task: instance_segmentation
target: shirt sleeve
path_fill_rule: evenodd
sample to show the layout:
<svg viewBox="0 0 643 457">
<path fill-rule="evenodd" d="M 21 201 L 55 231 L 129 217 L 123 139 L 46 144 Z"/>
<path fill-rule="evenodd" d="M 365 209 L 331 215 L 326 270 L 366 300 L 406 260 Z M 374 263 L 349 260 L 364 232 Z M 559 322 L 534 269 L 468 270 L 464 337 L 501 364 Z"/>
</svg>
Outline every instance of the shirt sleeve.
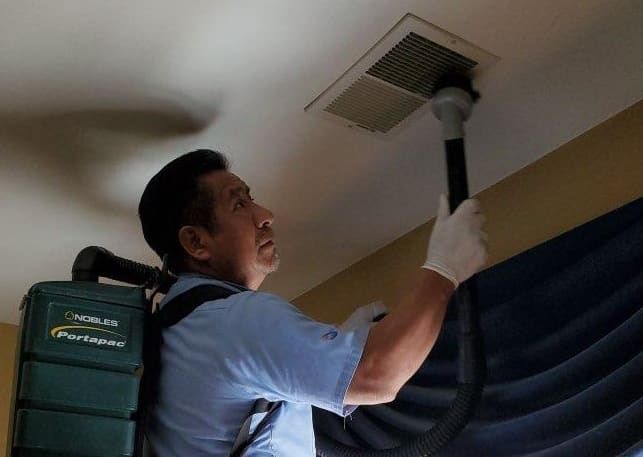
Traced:
<svg viewBox="0 0 643 457">
<path fill-rule="evenodd" d="M 275 295 L 257 292 L 239 294 L 226 314 L 225 321 L 230 333 L 230 357 L 225 365 L 226 374 L 253 394 L 271 401 L 281 400 L 311 404 L 344 417 L 357 409 L 356 405 L 344 405 L 345 396 L 361 357 L 370 327 L 364 326 L 348 331 L 342 331 L 334 325 L 317 322 L 304 314 L 291 304 Z"/>
</svg>

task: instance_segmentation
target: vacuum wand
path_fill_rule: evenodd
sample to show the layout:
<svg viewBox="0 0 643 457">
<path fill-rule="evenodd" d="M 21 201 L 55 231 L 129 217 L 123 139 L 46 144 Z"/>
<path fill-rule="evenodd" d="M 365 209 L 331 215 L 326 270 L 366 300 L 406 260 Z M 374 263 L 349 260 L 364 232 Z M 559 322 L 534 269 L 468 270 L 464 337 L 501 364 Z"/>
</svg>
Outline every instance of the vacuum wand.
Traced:
<svg viewBox="0 0 643 457">
<path fill-rule="evenodd" d="M 458 435 L 472 418 L 481 399 L 486 369 L 484 350 L 477 309 L 477 291 L 475 276 L 459 285 L 455 293 L 459 324 L 458 333 L 458 384 L 454 400 L 448 409 L 433 425 L 428 431 L 395 448 L 390 449 L 360 450 L 332 440 L 321 432 L 316 432 L 317 454 L 322 457 L 379 457 L 383 456 L 398 457 L 426 457 L 435 455 Z M 433 110 L 437 118 L 442 121 L 447 158 L 450 207 L 453 212 L 460 203 L 468 198 L 468 190 L 464 146 L 464 134 L 463 123 L 470 116 L 472 104 L 480 95 L 471 88 L 471 83 L 467 75 L 455 74 L 447 74 L 434 84 L 433 101 Z"/>
<path fill-rule="evenodd" d="M 445 75 L 437 81 L 434 91 L 432 108 L 435 115 L 442 123 L 443 137 L 445 144 L 450 208 L 452 213 L 465 200 L 469 198 L 464 141 L 464 123 L 470 116 L 473 104 L 481 96 L 472 87 L 470 78 L 463 74 L 458 73 Z M 467 383 L 482 384 L 486 375 L 486 367 L 477 306 L 477 285 L 475 276 L 459 286 L 455 294 L 458 311 L 459 325 L 459 359 L 458 382 Z"/>
</svg>

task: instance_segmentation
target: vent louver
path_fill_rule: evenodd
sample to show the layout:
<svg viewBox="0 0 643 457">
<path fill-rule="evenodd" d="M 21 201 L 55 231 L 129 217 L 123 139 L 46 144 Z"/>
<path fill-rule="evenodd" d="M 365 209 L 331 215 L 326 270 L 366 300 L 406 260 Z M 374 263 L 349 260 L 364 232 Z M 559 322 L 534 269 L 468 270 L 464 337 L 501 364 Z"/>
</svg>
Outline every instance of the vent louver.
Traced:
<svg viewBox="0 0 643 457">
<path fill-rule="evenodd" d="M 414 33 L 409 34 L 365 73 L 427 98 L 431 98 L 434 84 L 439 77 L 448 71 L 469 71 L 478 63 Z"/>
<path fill-rule="evenodd" d="M 408 13 L 401 21 L 364 56 L 330 87 L 305 108 L 349 127 L 357 126 L 367 132 L 383 137 L 393 136 L 413 119 L 423 114 L 426 109 L 436 80 L 447 71 L 459 71 L 475 73 L 495 62 L 497 58 L 475 46 Z"/>
<path fill-rule="evenodd" d="M 372 131 L 387 132 L 396 125 L 425 103 L 424 101 L 395 90 L 373 79 L 362 77 L 352 85 L 326 107 L 325 111 L 355 122 L 360 127 Z"/>
</svg>

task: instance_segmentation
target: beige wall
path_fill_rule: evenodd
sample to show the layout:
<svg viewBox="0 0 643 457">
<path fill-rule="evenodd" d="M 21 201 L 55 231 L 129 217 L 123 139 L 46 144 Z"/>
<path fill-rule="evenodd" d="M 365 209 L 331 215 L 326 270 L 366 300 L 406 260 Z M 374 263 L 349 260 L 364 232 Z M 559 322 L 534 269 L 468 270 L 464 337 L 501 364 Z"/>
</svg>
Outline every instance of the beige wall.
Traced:
<svg viewBox="0 0 643 457">
<path fill-rule="evenodd" d="M 10 409 L 15 356 L 15 349 L 17 338 L 17 326 L 8 324 L 0 323 L 0 455 L 4 454 L 6 447 L 8 425 L 9 409 Z"/>
<path fill-rule="evenodd" d="M 643 102 L 640 102 L 564 145 L 532 164 L 477 195 L 488 219 L 486 230 L 489 234 L 490 266 L 621 206 L 643 195 Z M 433 220 L 425 224 L 343 271 L 295 300 L 295 304 L 306 313 L 321 321 L 339 323 L 356 307 L 381 298 L 390 309 L 394 308 L 401 289 L 406 286 L 409 277 L 425 261 L 426 249 Z"/>
<path fill-rule="evenodd" d="M 549 154 L 540 160 L 484 191 L 478 196 L 488 217 L 487 230 L 490 236 L 490 266 L 635 199 L 643 195 L 643 127 L 643 101 L 639 103 Z M 296 304 L 309 315 L 326 322 L 340 322 L 357 306 L 382 298 L 391 309 L 395 306 L 395 298 L 411 273 L 417 270 L 424 260 L 431 224 L 427 223 L 352 266 L 295 300 Z M 10 400 L 17 326 L 0 323 L 0 452 L 4 451 Z"/>
</svg>

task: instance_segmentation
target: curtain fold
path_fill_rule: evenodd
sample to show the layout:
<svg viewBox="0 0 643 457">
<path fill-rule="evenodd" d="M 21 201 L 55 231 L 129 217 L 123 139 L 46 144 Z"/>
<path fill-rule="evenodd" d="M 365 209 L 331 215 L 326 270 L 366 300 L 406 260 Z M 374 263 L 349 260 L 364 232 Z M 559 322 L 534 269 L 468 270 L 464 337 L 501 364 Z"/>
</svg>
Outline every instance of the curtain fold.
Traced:
<svg viewBox="0 0 643 457">
<path fill-rule="evenodd" d="M 537 457 L 643 455 L 643 197 L 513 257 L 478 274 L 480 320 L 485 340 L 488 374 L 482 400 L 474 418 L 458 437 L 441 452 L 440 456 Z M 449 406 L 455 394 L 457 342 L 455 305 L 451 302 L 439 340 L 424 364 L 401 391 L 395 401 L 387 404 L 361 407 L 347 421 L 314 407 L 315 427 L 343 443 L 366 448 L 387 449 L 430 428 Z"/>
</svg>

